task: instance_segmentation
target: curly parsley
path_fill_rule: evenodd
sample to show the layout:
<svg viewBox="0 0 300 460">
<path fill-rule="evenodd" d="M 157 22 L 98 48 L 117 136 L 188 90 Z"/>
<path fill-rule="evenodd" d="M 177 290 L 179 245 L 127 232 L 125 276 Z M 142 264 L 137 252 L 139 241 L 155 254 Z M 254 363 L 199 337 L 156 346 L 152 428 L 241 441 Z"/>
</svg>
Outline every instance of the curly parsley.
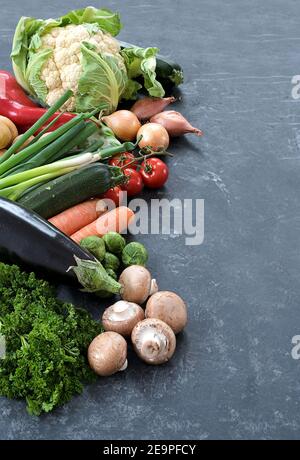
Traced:
<svg viewBox="0 0 300 460">
<path fill-rule="evenodd" d="M 84 384 L 93 380 L 94 375 L 89 367 L 86 356 L 88 346 L 94 337 L 102 331 L 100 324 L 93 320 L 86 310 L 79 309 L 70 304 L 61 302 L 56 296 L 55 289 L 47 282 L 36 278 L 35 274 L 22 272 L 17 266 L 12 266 L 0 263 L 0 336 L 5 338 L 5 354 L 0 360 L 0 395 L 10 398 L 24 398 L 27 403 L 27 408 L 30 414 L 39 415 L 43 412 L 49 412 L 55 408 L 67 402 L 77 393 L 81 393 Z"/>
</svg>

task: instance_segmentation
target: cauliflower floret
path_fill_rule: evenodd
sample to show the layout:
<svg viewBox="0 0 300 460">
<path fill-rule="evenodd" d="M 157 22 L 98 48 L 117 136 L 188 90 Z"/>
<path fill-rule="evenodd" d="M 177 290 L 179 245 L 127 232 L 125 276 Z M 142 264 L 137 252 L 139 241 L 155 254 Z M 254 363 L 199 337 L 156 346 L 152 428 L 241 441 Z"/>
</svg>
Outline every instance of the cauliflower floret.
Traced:
<svg viewBox="0 0 300 460">
<path fill-rule="evenodd" d="M 81 57 L 81 43 L 85 41 L 93 45 L 98 53 L 112 54 L 118 57 L 119 65 L 125 67 L 124 61 L 120 54 L 120 46 L 117 40 L 107 33 L 99 30 L 95 33 L 89 31 L 89 27 L 82 25 L 69 25 L 65 27 L 56 27 L 42 37 L 40 49 L 47 48 L 53 49 L 53 54 L 43 66 L 41 74 L 41 79 L 45 82 L 48 92 L 45 102 L 49 105 L 53 105 L 62 94 L 69 88 L 76 94 L 78 87 L 78 83 L 82 72 Z M 62 108 L 62 110 L 75 111 L 75 97 L 72 97 Z"/>
</svg>

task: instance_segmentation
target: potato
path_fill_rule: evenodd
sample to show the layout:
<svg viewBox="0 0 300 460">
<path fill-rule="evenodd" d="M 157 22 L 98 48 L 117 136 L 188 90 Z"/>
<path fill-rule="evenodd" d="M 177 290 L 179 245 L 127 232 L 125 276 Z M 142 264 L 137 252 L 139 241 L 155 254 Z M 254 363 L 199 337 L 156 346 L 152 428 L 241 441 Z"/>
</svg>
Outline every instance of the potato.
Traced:
<svg viewBox="0 0 300 460">
<path fill-rule="evenodd" d="M 7 125 L 0 121 L 0 149 L 6 148 L 11 142 L 12 140 L 11 132 Z"/>
<path fill-rule="evenodd" d="M 3 116 L 0 116 L 0 122 L 3 122 L 9 129 L 11 133 L 11 141 L 12 141 L 18 136 L 18 132 L 17 128 L 13 122 L 8 118 Z"/>
</svg>

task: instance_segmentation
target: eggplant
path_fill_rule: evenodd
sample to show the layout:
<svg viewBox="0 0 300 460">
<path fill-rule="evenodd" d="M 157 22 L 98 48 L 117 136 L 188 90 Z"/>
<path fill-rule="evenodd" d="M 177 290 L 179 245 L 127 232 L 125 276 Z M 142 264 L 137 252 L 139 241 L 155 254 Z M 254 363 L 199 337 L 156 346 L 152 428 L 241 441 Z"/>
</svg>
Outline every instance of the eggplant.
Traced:
<svg viewBox="0 0 300 460">
<path fill-rule="evenodd" d="M 74 265 L 74 256 L 81 259 L 92 260 L 96 260 L 90 253 L 86 251 L 51 224 L 35 213 L 12 201 L 0 197 L 0 261 L 3 262 L 18 265 L 25 269 L 29 269 L 35 272 L 40 277 L 79 285 L 73 270 L 68 271 L 69 266 Z"/>
</svg>

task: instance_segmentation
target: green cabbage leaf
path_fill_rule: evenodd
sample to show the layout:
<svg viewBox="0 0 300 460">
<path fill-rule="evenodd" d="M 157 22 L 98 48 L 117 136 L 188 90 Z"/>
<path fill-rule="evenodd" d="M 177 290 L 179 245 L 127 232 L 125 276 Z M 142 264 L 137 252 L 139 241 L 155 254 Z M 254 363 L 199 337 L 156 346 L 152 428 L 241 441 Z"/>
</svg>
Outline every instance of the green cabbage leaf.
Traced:
<svg viewBox="0 0 300 460">
<path fill-rule="evenodd" d="M 78 88 L 78 94 L 76 97 L 76 112 L 86 112 L 91 111 L 96 107 L 105 112 L 110 113 L 116 110 L 121 96 L 125 89 L 127 82 L 127 74 L 124 65 L 120 65 L 117 57 L 109 54 L 100 55 L 95 51 L 93 46 L 87 42 L 83 42 L 81 46 L 83 71 L 80 78 Z M 99 101 L 101 101 L 101 105 L 99 107 Z"/>
<path fill-rule="evenodd" d="M 160 82 L 156 78 L 156 56 L 160 49 L 153 47 L 144 48 L 136 47 L 132 47 L 130 48 L 124 48 L 121 52 L 121 54 L 124 59 L 127 70 L 128 77 L 129 79 L 124 93 L 122 98 L 129 99 L 135 99 L 138 91 L 143 87 L 136 79 L 143 78 L 145 88 L 151 97 L 164 97 L 165 92 Z"/>
</svg>

